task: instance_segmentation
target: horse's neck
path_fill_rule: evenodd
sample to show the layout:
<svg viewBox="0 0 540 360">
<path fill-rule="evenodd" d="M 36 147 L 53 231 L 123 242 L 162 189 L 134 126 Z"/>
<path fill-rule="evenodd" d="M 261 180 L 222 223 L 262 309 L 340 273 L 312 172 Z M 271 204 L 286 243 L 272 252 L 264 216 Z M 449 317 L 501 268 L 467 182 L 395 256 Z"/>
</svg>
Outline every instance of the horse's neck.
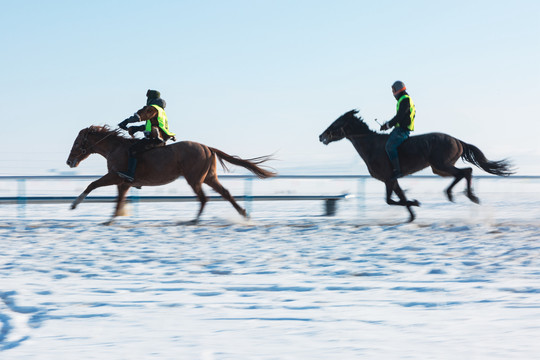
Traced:
<svg viewBox="0 0 540 360">
<path fill-rule="evenodd" d="M 382 135 L 376 134 L 370 134 L 368 135 L 351 137 L 349 139 L 365 163 L 366 163 L 369 167 L 375 156 L 373 155 L 378 155 L 380 149 L 384 150 L 384 145 L 386 141 Z"/>
<path fill-rule="evenodd" d="M 124 146 L 128 149 L 129 145 L 127 141 L 121 141 L 113 136 L 109 138 L 105 138 L 97 139 L 91 153 L 96 153 L 101 155 L 106 158 L 108 158 L 108 155 L 114 150 Z"/>
</svg>

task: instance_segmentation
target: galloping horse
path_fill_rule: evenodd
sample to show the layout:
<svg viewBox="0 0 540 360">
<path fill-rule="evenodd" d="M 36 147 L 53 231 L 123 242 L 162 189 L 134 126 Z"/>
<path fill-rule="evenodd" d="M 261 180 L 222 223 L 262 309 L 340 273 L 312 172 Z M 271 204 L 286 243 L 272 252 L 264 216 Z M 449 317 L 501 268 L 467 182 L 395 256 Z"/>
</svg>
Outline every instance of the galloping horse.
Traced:
<svg viewBox="0 0 540 360">
<path fill-rule="evenodd" d="M 419 171 L 429 166 L 436 175 L 447 177 L 453 176 L 454 180 L 446 190 L 448 200 L 453 201 L 452 189 L 461 179 L 465 178 L 467 182 L 466 196 L 474 203 L 479 203 L 479 199 L 474 194 L 472 190 L 472 168 L 458 168 L 453 166 L 460 157 L 491 174 L 501 176 L 508 176 L 513 174 L 508 160 L 489 161 L 478 148 L 446 134 L 440 133 L 429 133 L 411 137 L 402 144 L 399 149 L 399 157 L 403 175 L 408 175 Z M 414 221 L 415 217 L 411 207 L 420 205 L 417 200 L 407 200 L 397 180 L 391 180 L 392 174 L 392 166 L 385 150 L 385 146 L 388 136 L 371 131 L 361 117 L 356 117 L 358 110 L 351 110 L 337 119 L 319 136 L 319 140 L 325 145 L 346 138 L 350 141 L 366 164 L 371 176 L 385 183 L 386 187 L 386 202 L 390 205 L 405 206 L 410 214 L 410 222 Z M 398 202 L 392 199 L 392 192 L 400 198 Z"/>
<path fill-rule="evenodd" d="M 219 183 L 216 171 L 216 157 L 226 171 L 225 161 L 246 168 L 260 178 L 268 178 L 277 174 L 256 166 L 269 160 L 269 155 L 250 159 L 242 159 L 236 156 L 229 155 L 219 150 L 196 142 L 184 141 L 150 150 L 141 155 L 135 174 L 135 180 L 130 183 L 119 177 L 117 171 L 125 170 L 128 157 L 128 149 L 137 140 L 127 138 L 119 134 L 119 130 L 112 130 L 105 126 L 91 126 L 80 131 L 74 143 L 66 164 L 72 168 L 77 166 L 92 153 L 98 153 L 107 159 L 108 173 L 88 186 L 71 205 L 71 209 L 75 209 L 85 198 L 90 192 L 99 187 L 117 185 L 118 193 L 115 212 L 110 220 L 106 224 L 112 223 L 115 217 L 119 215 L 125 204 L 126 195 L 130 187 L 153 186 L 168 184 L 183 175 L 196 194 L 200 203 L 200 209 L 192 223 L 197 223 L 204 209 L 207 199 L 202 189 L 202 183 L 207 184 L 229 202 L 242 216 L 247 217 L 246 211 L 238 205 L 232 195 Z"/>
</svg>

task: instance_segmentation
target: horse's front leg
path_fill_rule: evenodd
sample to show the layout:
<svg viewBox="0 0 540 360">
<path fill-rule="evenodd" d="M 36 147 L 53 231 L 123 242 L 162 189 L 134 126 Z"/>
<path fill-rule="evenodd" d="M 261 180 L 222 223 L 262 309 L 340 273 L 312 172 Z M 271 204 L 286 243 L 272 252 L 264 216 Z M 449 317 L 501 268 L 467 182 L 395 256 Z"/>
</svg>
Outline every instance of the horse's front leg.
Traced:
<svg viewBox="0 0 540 360">
<path fill-rule="evenodd" d="M 90 192 L 99 187 L 108 186 L 120 183 L 122 180 L 115 174 L 111 173 L 107 173 L 106 175 L 95 181 L 90 184 L 77 198 L 72 204 L 71 207 L 72 210 L 76 208 L 78 204 L 80 204 L 87 196 Z"/>
<path fill-rule="evenodd" d="M 102 224 L 105 225 L 111 225 L 116 217 L 120 216 L 124 213 L 124 209 L 126 201 L 126 196 L 131 186 L 132 185 L 130 185 L 126 183 L 120 183 L 122 184 L 118 184 L 118 195 L 115 210 L 111 218 L 111 219 L 104 223 Z"/>
<path fill-rule="evenodd" d="M 118 185 L 118 194 L 116 206 L 115 211 L 113 217 L 120 216 L 124 216 L 126 213 L 125 207 L 126 203 L 126 197 L 128 192 L 131 187 L 132 186 L 127 183 L 122 183 Z"/>
<path fill-rule="evenodd" d="M 411 208 L 413 206 L 420 206 L 420 203 L 416 200 L 411 201 L 407 199 L 403 191 L 396 180 L 395 180 L 385 182 L 386 188 L 386 200 L 387 204 L 391 205 L 404 206 L 406 207 L 410 215 L 409 222 L 412 222 L 416 217 L 414 213 Z M 401 201 L 397 202 L 391 198 L 393 192 L 396 194 Z"/>
</svg>

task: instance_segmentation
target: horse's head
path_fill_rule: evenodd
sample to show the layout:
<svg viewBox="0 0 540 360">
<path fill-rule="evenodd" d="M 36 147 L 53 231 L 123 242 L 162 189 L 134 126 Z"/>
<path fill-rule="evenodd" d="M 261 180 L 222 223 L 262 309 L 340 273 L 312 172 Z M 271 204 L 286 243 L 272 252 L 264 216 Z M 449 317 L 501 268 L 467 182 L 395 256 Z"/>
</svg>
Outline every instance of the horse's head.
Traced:
<svg viewBox="0 0 540 360">
<path fill-rule="evenodd" d="M 75 140 L 66 163 L 72 168 L 76 167 L 92 153 L 96 152 L 96 145 L 112 135 L 117 135 L 117 131 L 111 130 L 106 126 L 91 126 L 81 130 Z"/>
<path fill-rule="evenodd" d="M 359 110 L 352 110 L 347 112 L 341 116 L 330 125 L 319 137 L 320 142 L 326 145 L 332 142 L 340 140 L 350 135 L 357 135 L 373 133 L 363 121 L 361 117 L 355 117 Z"/>
<path fill-rule="evenodd" d="M 88 150 L 89 146 L 88 139 L 88 135 L 90 131 L 90 128 L 85 128 L 80 131 L 77 137 L 74 142 L 70 153 L 66 163 L 69 167 L 73 168 L 78 166 L 80 162 L 86 159 L 90 154 Z"/>
</svg>

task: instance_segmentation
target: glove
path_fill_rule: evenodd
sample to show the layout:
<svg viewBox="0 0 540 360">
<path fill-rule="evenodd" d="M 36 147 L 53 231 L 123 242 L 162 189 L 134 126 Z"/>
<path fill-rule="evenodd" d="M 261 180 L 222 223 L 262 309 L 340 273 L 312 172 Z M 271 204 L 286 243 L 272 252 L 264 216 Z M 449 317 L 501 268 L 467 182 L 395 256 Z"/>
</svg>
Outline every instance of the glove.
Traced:
<svg viewBox="0 0 540 360">
<path fill-rule="evenodd" d="M 134 115 L 126 119 L 117 125 L 122 129 L 127 130 L 127 124 L 141 121 L 140 117 L 136 112 Z"/>
<path fill-rule="evenodd" d="M 118 127 L 124 130 L 128 130 L 127 125 L 129 123 L 128 119 L 127 119 L 123 121 L 118 124 Z"/>
<path fill-rule="evenodd" d="M 382 124 L 380 128 L 381 131 L 387 130 L 391 127 L 389 127 L 389 123 L 387 122 L 383 124 Z"/>
<path fill-rule="evenodd" d="M 134 137 L 134 134 L 139 131 L 143 131 L 145 130 L 145 126 L 143 125 L 139 126 L 131 126 L 128 131 L 131 136 Z"/>
</svg>

